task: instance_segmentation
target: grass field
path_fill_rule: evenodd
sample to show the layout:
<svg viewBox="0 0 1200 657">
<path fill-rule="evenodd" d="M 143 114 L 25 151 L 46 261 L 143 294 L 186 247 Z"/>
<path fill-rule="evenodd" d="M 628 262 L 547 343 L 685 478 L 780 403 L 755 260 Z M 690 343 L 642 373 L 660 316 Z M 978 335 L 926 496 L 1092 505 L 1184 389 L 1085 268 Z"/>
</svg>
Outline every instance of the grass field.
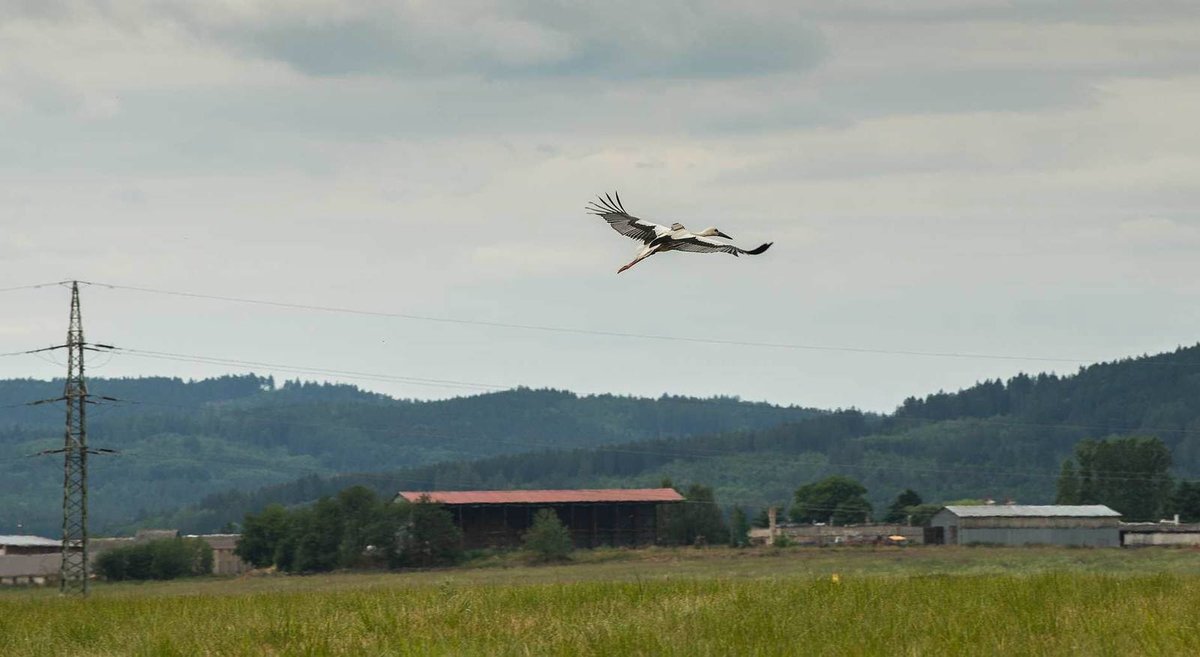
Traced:
<svg viewBox="0 0 1200 657">
<path fill-rule="evenodd" d="M 852 549 L 585 551 L 574 564 L 527 567 L 511 556 L 480 560 L 465 568 L 414 573 L 368 573 L 294 577 L 272 576 L 96 586 L 91 600 L 68 600 L 44 589 L 0 591 L 0 655 L 415 655 L 438 654 L 469 655 L 747 655 L 830 654 L 942 655 L 946 654 L 1089 655 L 1200 654 L 1200 552 L 1181 550 L 1107 550 L 972 548 Z"/>
</svg>

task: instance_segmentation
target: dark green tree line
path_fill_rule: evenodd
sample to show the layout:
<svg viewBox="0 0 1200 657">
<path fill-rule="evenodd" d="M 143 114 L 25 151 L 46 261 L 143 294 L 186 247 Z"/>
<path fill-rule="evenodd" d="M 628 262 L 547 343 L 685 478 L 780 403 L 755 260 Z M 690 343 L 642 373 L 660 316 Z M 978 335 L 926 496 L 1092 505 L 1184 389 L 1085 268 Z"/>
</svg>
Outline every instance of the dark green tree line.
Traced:
<svg viewBox="0 0 1200 657">
<path fill-rule="evenodd" d="M 166 538 L 107 550 L 99 554 L 96 560 L 96 573 L 108 581 L 138 580 L 167 580 L 181 577 L 207 575 L 212 572 L 213 552 L 208 543 L 196 538 Z"/>
<path fill-rule="evenodd" d="M 351 487 L 342 491 L 335 497 L 323 497 L 312 505 L 289 510 L 277 505 L 269 506 L 261 512 L 246 514 L 243 525 L 243 533 L 235 550 L 239 556 L 258 567 L 275 566 L 287 572 L 321 572 L 341 568 L 386 567 L 426 567 L 453 563 L 462 556 L 461 534 L 446 510 L 424 498 L 416 503 L 396 502 L 380 498 L 372 491 L 363 487 Z"/>
</svg>

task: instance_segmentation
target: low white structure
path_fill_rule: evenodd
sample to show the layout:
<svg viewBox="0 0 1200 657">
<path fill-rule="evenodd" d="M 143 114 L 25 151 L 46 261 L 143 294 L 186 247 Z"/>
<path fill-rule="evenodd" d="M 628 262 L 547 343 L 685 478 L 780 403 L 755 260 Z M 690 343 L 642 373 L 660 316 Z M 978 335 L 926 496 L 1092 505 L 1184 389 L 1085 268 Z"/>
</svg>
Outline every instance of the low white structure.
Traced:
<svg viewBox="0 0 1200 657">
<path fill-rule="evenodd" d="M 1123 545 L 1127 547 L 1160 546 L 1200 546 L 1200 524 L 1181 524 L 1166 522 L 1158 523 L 1122 523 L 1120 527 Z"/>
</svg>

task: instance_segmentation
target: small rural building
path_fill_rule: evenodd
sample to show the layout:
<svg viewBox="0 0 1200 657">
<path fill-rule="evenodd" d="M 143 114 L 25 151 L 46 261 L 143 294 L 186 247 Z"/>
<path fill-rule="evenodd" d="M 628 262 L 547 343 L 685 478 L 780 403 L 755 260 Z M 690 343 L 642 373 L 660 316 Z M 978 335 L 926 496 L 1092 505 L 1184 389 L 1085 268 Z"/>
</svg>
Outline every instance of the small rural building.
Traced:
<svg viewBox="0 0 1200 657">
<path fill-rule="evenodd" d="M 240 575 L 252 569 L 251 565 L 245 562 L 234 553 L 241 534 L 208 534 L 204 535 L 189 535 L 185 538 L 195 538 L 205 541 L 213 550 L 212 575 Z"/>
<path fill-rule="evenodd" d="M 1022 545 L 1038 544 L 1102 547 L 1121 547 L 1119 513 L 1104 505 L 1004 505 L 946 506 L 932 517 L 926 530 L 926 543 L 959 545 L 974 544 Z"/>
<path fill-rule="evenodd" d="M 1121 523 L 1120 528 L 1122 545 L 1128 547 L 1159 546 L 1200 546 L 1200 524 L 1192 523 L 1183 524 L 1168 522 L 1158 523 Z"/>
<path fill-rule="evenodd" d="M 0 535 L 0 585 L 43 585 L 57 580 L 60 571 L 62 545 L 60 540 L 30 535 Z"/>
<path fill-rule="evenodd" d="M 395 499 L 416 502 L 424 496 L 448 509 L 458 527 L 462 530 L 464 548 L 505 547 L 520 545 L 522 534 L 530 528 L 534 514 L 541 508 L 552 509 L 570 532 L 576 547 L 654 545 L 658 539 L 658 508 L 663 505 L 684 502 L 684 497 L 672 488 L 612 489 L 400 492 Z"/>
<path fill-rule="evenodd" d="M 10 554 L 0 555 L 0 585 L 34 585 L 39 586 L 49 584 L 58 580 L 61 563 L 61 553 L 34 553 L 30 554 Z"/>
<path fill-rule="evenodd" d="M 61 540 L 29 535 L 0 535 L 0 555 L 20 555 L 60 553 L 62 548 Z"/>
</svg>

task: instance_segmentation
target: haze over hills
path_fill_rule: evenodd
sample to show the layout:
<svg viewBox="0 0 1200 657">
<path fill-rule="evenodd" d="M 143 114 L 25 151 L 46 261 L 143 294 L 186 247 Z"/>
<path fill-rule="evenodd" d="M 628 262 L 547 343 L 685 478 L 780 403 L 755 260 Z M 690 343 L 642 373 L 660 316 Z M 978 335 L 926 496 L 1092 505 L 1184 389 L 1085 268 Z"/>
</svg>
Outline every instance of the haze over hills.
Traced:
<svg viewBox="0 0 1200 657">
<path fill-rule="evenodd" d="M 90 514 L 93 531 L 102 533 L 230 489 L 252 489 L 305 476 L 395 469 L 553 448 L 591 447 L 619 442 L 729 430 L 764 428 L 814 415 L 818 411 L 743 402 L 733 398 L 702 399 L 671 397 L 644 399 L 606 395 L 580 396 L 563 391 L 520 389 L 438 401 L 397 400 L 350 386 L 291 382 L 278 385 L 270 378 L 247 375 L 193 381 L 165 378 L 89 379 L 91 394 L 118 399 L 89 407 L 89 446 L 119 450 L 119 455 L 97 455 L 90 459 Z M 56 536 L 61 523 L 61 455 L 29 456 L 62 445 L 63 413 L 61 404 L 25 405 L 31 401 L 52 399 L 62 395 L 62 381 L 0 380 L 0 494 L 0 533 L 32 532 Z"/>
<path fill-rule="evenodd" d="M 193 382 L 162 378 L 91 380 L 92 392 L 125 400 L 92 409 L 90 444 L 120 450 L 122 454 L 92 458 L 92 518 L 97 532 L 127 529 L 138 524 L 165 524 L 195 531 L 215 530 L 270 502 L 302 503 L 357 482 L 380 490 L 658 485 L 665 476 L 680 484 L 699 482 L 715 486 L 722 503 L 749 506 L 785 503 L 797 486 L 835 472 L 866 483 L 877 509 L 909 486 L 931 501 L 990 496 L 1032 503 L 1052 501 L 1059 466 L 1079 439 L 1117 434 L 1156 434 L 1173 450 L 1177 477 L 1200 474 L 1200 346 L 1162 354 L 1090 366 L 1071 376 L 1026 375 L 908 400 L 884 417 L 850 410 L 826 412 L 742 402 L 735 399 L 633 398 L 525 389 L 438 401 L 397 400 L 344 385 L 284 383 L 256 376 L 232 376 Z M 0 495 L 0 531 L 34 531 L 53 535 L 57 526 L 60 461 L 55 456 L 25 457 L 60 444 L 62 415 L 58 405 L 20 406 L 21 402 L 59 395 L 59 381 L 0 380 L 0 474 L 7 483 Z"/>
<path fill-rule="evenodd" d="M 352 484 L 369 485 L 386 494 L 399 489 L 452 489 L 522 487 L 656 486 L 666 476 L 678 484 L 699 482 L 716 486 L 719 502 L 749 506 L 786 503 L 797 486 L 833 473 L 854 477 L 868 486 L 872 503 L 879 510 L 904 488 L 916 488 L 928 502 L 981 497 L 1012 498 L 1025 503 L 1052 503 L 1060 465 L 1081 438 L 1115 435 L 1155 435 L 1173 451 L 1176 477 L 1194 478 L 1200 475 L 1200 347 L 1194 346 L 1167 353 L 1089 366 L 1070 376 L 1019 375 L 1006 381 L 987 381 L 957 392 L 910 398 L 892 414 L 881 418 L 851 410 L 808 416 L 774 427 L 709 433 L 705 435 L 628 441 L 605 447 L 578 447 L 423 466 L 396 471 L 325 478 L 307 477 L 287 484 L 211 496 L 194 507 L 160 518 L 161 522 L 204 528 L 239 519 L 246 510 L 256 510 L 271 502 L 302 503 Z"/>
</svg>

